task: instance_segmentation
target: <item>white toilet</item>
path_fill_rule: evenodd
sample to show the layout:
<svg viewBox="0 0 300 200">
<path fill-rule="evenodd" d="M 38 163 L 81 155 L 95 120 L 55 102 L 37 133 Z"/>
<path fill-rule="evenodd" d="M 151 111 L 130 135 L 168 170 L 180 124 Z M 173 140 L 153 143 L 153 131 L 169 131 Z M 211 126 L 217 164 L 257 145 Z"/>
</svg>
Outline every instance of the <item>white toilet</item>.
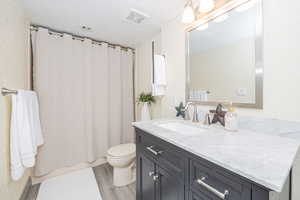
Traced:
<svg viewBox="0 0 300 200">
<path fill-rule="evenodd" d="M 118 187 L 125 186 L 134 182 L 136 178 L 135 168 L 136 146 L 135 144 L 131 143 L 127 144 L 123 144 L 115 146 L 111 148 L 107 151 L 107 160 L 109 164 L 113 167 L 113 184 Z"/>
</svg>

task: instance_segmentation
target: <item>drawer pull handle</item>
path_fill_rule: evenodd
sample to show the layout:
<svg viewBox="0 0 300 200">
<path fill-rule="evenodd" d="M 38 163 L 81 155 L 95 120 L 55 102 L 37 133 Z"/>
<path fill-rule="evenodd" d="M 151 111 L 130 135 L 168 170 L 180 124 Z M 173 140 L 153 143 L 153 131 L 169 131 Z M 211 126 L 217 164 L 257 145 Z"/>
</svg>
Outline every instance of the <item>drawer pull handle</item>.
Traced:
<svg viewBox="0 0 300 200">
<path fill-rule="evenodd" d="M 152 171 L 150 172 L 149 173 L 149 177 L 152 177 L 153 181 L 157 181 L 160 177 L 160 175 L 156 174 L 154 174 L 156 173 Z"/>
<path fill-rule="evenodd" d="M 151 147 L 147 147 L 145 148 L 153 154 L 157 156 L 163 153 L 163 151 L 158 151 L 158 152 L 153 149 L 155 147 L 153 146 L 149 146 Z"/>
<path fill-rule="evenodd" d="M 149 171 L 149 177 L 151 177 L 155 174 L 152 170 L 150 173 Z"/>
<path fill-rule="evenodd" d="M 155 181 L 159 180 L 160 176 L 156 174 L 156 175 L 153 176 L 153 180 Z"/>
<path fill-rule="evenodd" d="M 201 179 L 197 179 L 197 183 L 204 187 L 211 192 L 220 198 L 224 200 L 225 200 L 228 195 L 229 195 L 229 191 L 227 190 L 224 191 L 224 193 L 219 192 L 219 191 L 203 181 L 207 178 L 203 177 Z"/>
</svg>

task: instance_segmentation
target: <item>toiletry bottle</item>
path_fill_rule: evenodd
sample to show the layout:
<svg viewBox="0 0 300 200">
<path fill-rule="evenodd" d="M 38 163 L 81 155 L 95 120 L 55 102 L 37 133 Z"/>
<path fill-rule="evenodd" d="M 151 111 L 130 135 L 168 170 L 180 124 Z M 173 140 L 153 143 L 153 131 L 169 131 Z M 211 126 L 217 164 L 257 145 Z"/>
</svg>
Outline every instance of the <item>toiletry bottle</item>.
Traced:
<svg viewBox="0 0 300 200">
<path fill-rule="evenodd" d="M 235 113 L 235 108 L 233 106 L 231 101 L 228 109 L 228 111 L 225 116 L 225 129 L 229 131 L 238 131 L 238 117 L 236 111 Z"/>
</svg>

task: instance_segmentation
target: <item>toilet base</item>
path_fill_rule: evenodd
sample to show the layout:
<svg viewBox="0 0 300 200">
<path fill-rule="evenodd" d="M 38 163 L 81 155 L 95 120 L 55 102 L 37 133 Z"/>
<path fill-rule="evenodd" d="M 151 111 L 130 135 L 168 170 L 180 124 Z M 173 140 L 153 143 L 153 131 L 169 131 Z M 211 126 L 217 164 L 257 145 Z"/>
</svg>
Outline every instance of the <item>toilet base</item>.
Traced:
<svg viewBox="0 0 300 200">
<path fill-rule="evenodd" d="M 125 186 L 130 184 L 136 181 L 136 176 L 135 169 L 131 166 L 130 166 L 126 168 L 122 168 L 114 167 L 113 170 L 113 182 L 114 186 L 119 187 Z"/>
</svg>

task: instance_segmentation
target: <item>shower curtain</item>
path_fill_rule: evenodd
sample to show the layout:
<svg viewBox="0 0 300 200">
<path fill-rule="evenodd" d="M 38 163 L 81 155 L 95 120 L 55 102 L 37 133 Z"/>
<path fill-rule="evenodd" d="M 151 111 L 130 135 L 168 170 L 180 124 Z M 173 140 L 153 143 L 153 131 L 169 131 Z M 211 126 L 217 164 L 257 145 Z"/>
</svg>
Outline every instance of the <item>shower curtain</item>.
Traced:
<svg viewBox="0 0 300 200">
<path fill-rule="evenodd" d="M 77 164 L 89 162 L 90 163 L 98 159 L 105 158 L 106 152 L 109 147 L 122 143 L 133 142 L 133 129 L 131 125 L 133 118 L 133 55 L 132 50 L 124 51 L 120 47 L 112 48 L 105 43 L 101 44 L 93 44 L 91 40 L 87 39 L 83 41 L 73 40 L 71 35 L 65 34 L 61 36 L 50 34 L 47 29 L 39 28 L 38 32 L 32 32 L 34 84 L 34 88 L 38 95 L 40 106 L 40 112 L 42 128 L 45 144 L 39 149 L 35 171 L 35 176 L 42 176 L 57 169 L 73 166 Z"/>
</svg>

